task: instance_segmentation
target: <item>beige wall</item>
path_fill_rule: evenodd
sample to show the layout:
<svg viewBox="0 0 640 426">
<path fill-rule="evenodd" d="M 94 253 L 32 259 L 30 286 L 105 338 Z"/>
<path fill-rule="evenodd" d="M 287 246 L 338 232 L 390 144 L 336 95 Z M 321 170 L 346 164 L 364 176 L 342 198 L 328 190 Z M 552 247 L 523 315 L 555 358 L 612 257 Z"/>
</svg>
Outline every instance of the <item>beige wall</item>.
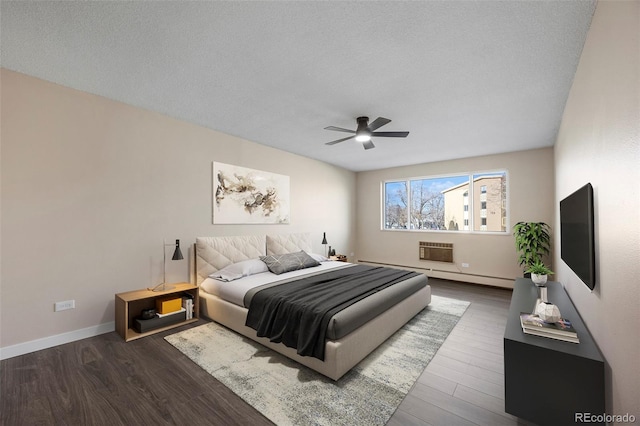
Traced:
<svg viewBox="0 0 640 426">
<path fill-rule="evenodd" d="M 439 162 L 357 173 L 357 247 L 356 258 L 364 261 L 394 264 L 415 268 L 434 268 L 427 275 L 496 286 L 511 287 L 516 276 L 522 276 L 522 271 L 518 264 L 512 233 L 486 235 L 475 233 L 381 230 L 381 183 L 386 180 L 463 173 L 508 170 L 508 204 L 510 211 L 510 229 L 517 221 L 541 221 L 553 224 L 553 201 L 554 181 L 552 148 L 535 150 Z M 448 242 L 454 244 L 454 264 L 418 260 L 418 241 Z M 468 263 L 470 267 L 463 267 L 461 263 Z"/>
<path fill-rule="evenodd" d="M 338 252 L 348 253 L 354 251 L 355 173 L 160 115 L 2 69 L 1 185 L 2 251 L 1 267 L 0 348 L 112 323 L 106 327 L 113 330 L 115 293 L 142 288 L 162 282 L 163 238 L 170 242 L 178 237 L 184 245 L 192 244 L 197 236 L 236 235 L 255 233 L 311 232 L 315 250 L 323 253 L 322 232 L 326 231 L 329 242 Z M 291 176 L 291 225 L 212 225 L 212 164 L 213 160 Z M 168 263 L 168 281 L 188 281 L 188 265 L 186 261 Z M 76 300 L 76 309 L 54 313 L 54 302 Z"/>
<path fill-rule="evenodd" d="M 597 6 L 566 107 L 555 150 L 556 188 L 556 203 L 589 181 L 594 187 L 596 250 L 596 287 L 592 293 L 560 258 L 559 250 L 555 254 L 557 275 L 556 279 L 563 283 L 605 357 L 609 368 L 607 380 L 607 412 L 611 414 L 631 413 L 640 418 L 640 190 L 640 2 L 600 1 Z M 557 210 L 555 237 L 560 238 Z"/>
</svg>

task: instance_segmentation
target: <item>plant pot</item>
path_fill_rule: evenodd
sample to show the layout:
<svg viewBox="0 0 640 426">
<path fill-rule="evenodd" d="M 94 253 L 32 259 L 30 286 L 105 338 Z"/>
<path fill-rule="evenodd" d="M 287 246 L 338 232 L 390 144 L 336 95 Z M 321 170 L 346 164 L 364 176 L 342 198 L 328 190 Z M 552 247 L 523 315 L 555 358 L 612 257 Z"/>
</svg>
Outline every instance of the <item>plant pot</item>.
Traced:
<svg viewBox="0 0 640 426">
<path fill-rule="evenodd" d="M 548 277 L 545 273 L 545 275 L 540 275 L 533 273 L 531 275 L 531 279 L 537 287 L 538 286 L 543 286 L 546 284 Z"/>
</svg>

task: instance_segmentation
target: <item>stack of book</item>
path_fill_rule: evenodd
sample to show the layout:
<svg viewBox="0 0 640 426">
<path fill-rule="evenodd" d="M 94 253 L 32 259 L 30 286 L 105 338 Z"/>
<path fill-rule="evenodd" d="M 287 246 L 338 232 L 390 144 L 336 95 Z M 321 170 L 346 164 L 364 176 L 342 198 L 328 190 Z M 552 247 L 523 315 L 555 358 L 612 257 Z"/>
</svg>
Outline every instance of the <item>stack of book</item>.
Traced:
<svg viewBox="0 0 640 426">
<path fill-rule="evenodd" d="M 156 313 L 156 316 L 160 318 L 163 318 L 178 314 L 183 314 L 186 316 L 182 318 L 182 320 L 187 319 L 189 319 L 185 317 L 189 314 L 187 314 L 187 310 L 183 307 L 181 307 L 181 308 L 175 311 L 164 314 Z"/>
<path fill-rule="evenodd" d="M 186 312 L 186 319 L 192 319 L 194 314 L 193 297 L 193 296 L 187 293 L 186 292 L 182 298 L 182 307 Z"/>
<path fill-rule="evenodd" d="M 176 310 L 164 314 L 157 312 L 154 318 L 148 319 L 134 318 L 133 329 L 139 333 L 147 332 L 162 327 L 179 323 L 186 320 L 186 309 L 181 307 Z"/>
<path fill-rule="evenodd" d="M 561 319 L 555 323 L 547 323 L 545 322 L 535 314 L 527 313 L 521 313 L 520 318 L 522 328 L 524 333 L 543 337 L 551 338 L 574 343 L 579 343 L 577 332 L 572 326 L 570 321 L 566 319 Z"/>
</svg>

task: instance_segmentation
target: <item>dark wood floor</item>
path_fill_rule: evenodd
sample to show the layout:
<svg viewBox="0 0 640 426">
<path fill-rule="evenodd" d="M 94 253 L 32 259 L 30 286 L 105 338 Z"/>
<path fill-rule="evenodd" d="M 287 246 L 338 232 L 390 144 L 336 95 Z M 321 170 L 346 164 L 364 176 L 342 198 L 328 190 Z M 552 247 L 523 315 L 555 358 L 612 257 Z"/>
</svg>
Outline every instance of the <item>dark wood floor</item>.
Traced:
<svg viewBox="0 0 640 426">
<path fill-rule="evenodd" d="M 429 279 L 433 294 L 472 302 L 470 306 L 415 384 L 389 422 L 387 426 L 412 425 L 524 425 L 529 424 L 504 412 L 503 336 L 512 292 L 508 290 L 434 279 Z"/>
<path fill-rule="evenodd" d="M 0 361 L 0 425 L 133 425 L 142 424 L 165 425 L 267 425 L 272 423 L 166 342 L 162 338 L 181 329 L 173 330 L 126 343 L 115 332 Z M 389 422 L 389 426 L 406 425 L 522 424 L 516 418 L 504 413 L 504 391 L 502 339 L 511 294 L 508 290 L 430 279 L 433 294 L 473 302 L 465 314 Z M 205 323 L 201 320 L 185 328 Z"/>
</svg>

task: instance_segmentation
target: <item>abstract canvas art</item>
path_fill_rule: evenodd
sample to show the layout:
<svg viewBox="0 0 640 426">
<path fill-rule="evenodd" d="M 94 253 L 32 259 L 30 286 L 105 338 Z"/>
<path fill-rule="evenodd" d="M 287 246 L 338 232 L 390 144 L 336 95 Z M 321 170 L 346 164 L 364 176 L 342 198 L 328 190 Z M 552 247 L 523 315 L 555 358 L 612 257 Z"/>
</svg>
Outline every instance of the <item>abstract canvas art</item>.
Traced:
<svg viewBox="0 0 640 426">
<path fill-rule="evenodd" d="M 290 220 L 290 185 L 288 176 L 237 166 L 221 163 L 213 162 L 213 224 L 288 224 Z"/>
</svg>

